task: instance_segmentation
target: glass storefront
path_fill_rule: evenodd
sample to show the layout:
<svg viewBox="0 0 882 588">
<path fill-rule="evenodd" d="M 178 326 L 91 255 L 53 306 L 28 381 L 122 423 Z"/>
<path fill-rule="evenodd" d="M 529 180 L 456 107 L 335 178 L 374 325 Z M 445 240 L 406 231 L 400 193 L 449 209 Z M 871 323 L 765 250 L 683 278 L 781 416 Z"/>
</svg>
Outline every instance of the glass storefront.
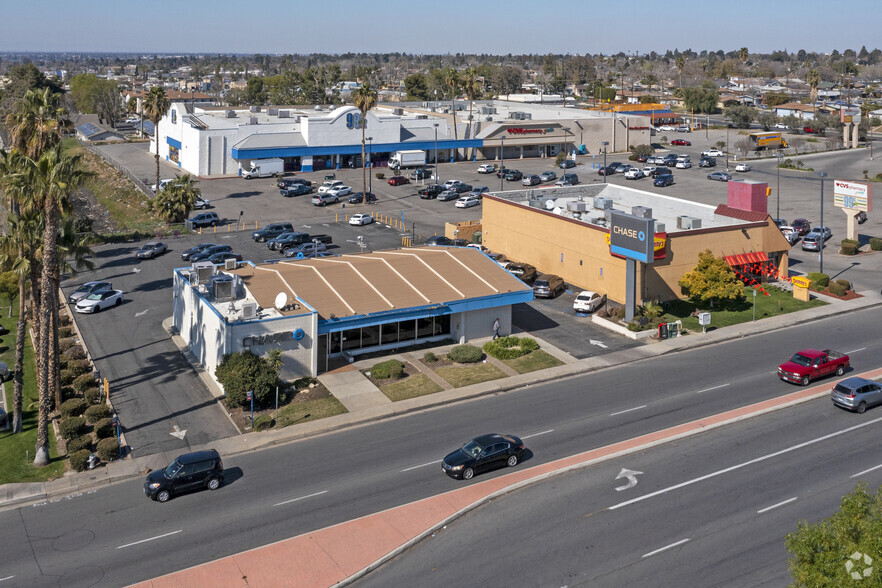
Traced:
<svg viewBox="0 0 882 588">
<path fill-rule="evenodd" d="M 421 340 L 450 334 L 450 314 L 436 317 L 428 317 L 335 332 L 328 334 L 327 355 L 334 355 L 339 354 L 344 351 L 350 351 L 375 347 L 380 345 L 409 344 Z"/>
</svg>

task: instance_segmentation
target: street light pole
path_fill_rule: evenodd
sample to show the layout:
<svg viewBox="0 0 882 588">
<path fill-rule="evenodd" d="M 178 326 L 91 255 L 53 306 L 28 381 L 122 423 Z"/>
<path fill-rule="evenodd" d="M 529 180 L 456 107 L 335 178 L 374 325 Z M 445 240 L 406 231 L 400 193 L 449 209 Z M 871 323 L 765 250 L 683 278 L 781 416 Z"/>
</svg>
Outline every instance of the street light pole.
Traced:
<svg viewBox="0 0 882 588">
<path fill-rule="evenodd" d="M 565 154 L 565 158 L 568 158 L 568 151 L 567 146 L 569 130 L 571 130 L 567 127 L 561 127 L 565 134 L 565 139 L 563 145 L 563 150 Z"/>
<path fill-rule="evenodd" d="M 368 166 L 369 170 L 368 179 L 369 180 L 368 193 L 371 193 L 372 189 L 372 137 L 366 137 L 369 143 L 368 156 Z M 364 195 L 365 203 L 367 203 L 367 194 Z"/>
<path fill-rule="evenodd" d="M 819 250 L 820 255 L 819 258 L 819 272 L 823 274 L 823 251 L 826 240 L 826 232 L 824 226 L 824 180 L 827 176 L 827 172 L 818 172 L 818 175 L 821 181 L 820 202 L 820 220 L 821 228 Z"/>
<path fill-rule="evenodd" d="M 607 147 L 610 143 L 607 141 L 602 141 L 601 145 L 602 144 L 604 152 L 604 166 L 603 183 L 607 182 L 607 155 Z"/>
<path fill-rule="evenodd" d="M 776 201 L 776 219 L 780 219 L 780 168 L 782 161 L 783 155 L 779 150 L 776 155 L 778 164 L 776 168 L 777 178 Z"/>
<path fill-rule="evenodd" d="M 504 174 L 505 176 L 504 169 L 504 140 L 505 136 L 503 134 L 500 138 L 501 143 L 500 154 L 500 159 L 501 161 L 499 174 L 500 180 L 500 191 L 504 191 Z"/>
<path fill-rule="evenodd" d="M 728 117 L 724 120 L 726 124 L 726 169 L 727 174 L 729 171 L 729 150 L 730 152 L 729 143 L 729 121 Z"/>
<path fill-rule="evenodd" d="M 435 182 L 437 185 L 438 181 L 438 173 L 437 150 L 437 135 L 438 123 L 433 123 L 435 136 L 434 143 L 434 162 L 435 172 L 434 170 Z"/>
</svg>

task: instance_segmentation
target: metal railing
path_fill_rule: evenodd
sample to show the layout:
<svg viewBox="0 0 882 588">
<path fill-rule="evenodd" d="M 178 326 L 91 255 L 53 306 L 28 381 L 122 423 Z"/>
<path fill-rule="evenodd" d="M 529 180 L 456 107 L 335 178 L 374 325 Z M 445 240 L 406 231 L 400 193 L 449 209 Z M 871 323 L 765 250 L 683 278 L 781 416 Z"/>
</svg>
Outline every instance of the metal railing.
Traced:
<svg viewBox="0 0 882 588">
<path fill-rule="evenodd" d="M 94 154 L 102 158 L 108 164 L 131 180 L 135 187 L 145 194 L 149 198 L 155 196 L 149 186 L 141 179 L 137 177 L 123 165 L 101 150 L 96 146 L 84 143 L 80 144 Z"/>
</svg>

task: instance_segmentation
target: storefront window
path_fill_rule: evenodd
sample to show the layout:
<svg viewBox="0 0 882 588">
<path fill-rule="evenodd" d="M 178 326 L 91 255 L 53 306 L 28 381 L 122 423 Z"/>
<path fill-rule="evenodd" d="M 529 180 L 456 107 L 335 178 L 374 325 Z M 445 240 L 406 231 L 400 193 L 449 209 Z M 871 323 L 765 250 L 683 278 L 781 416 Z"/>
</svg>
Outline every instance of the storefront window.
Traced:
<svg viewBox="0 0 882 588">
<path fill-rule="evenodd" d="M 398 341 L 398 323 L 390 323 L 382 325 L 382 329 L 381 340 L 382 344 L 394 343 Z"/>
<path fill-rule="evenodd" d="M 356 349 L 360 348 L 361 344 L 361 329 L 351 329 L 342 332 L 343 337 L 342 346 L 344 351 Z"/>
<path fill-rule="evenodd" d="M 435 317 L 434 324 L 434 335 L 449 334 L 451 331 L 451 319 L 450 315 L 444 315 Z"/>
<path fill-rule="evenodd" d="M 341 332 L 331 332 L 330 335 L 330 341 L 329 354 L 337 354 L 342 351 L 341 344 Z"/>
<path fill-rule="evenodd" d="M 433 324 L 434 322 L 432 317 L 428 317 L 426 318 L 421 318 L 417 320 L 417 338 L 425 338 L 430 337 L 434 334 L 433 331 Z"/>
<path fill-rule="evenodd" d="M 399 323 L 399 341 L 408 341 L 412 340 L 416 338 L 416 320 L 410 320 L 408 321 L 403 321 Z"/>
<path fill-rule="evenodd" d="M 380 325 L 375 325 L 362 328 L 361 341 L 361 347 L 369 347 L 381 344 L 380 343 Z"/>
</svg>

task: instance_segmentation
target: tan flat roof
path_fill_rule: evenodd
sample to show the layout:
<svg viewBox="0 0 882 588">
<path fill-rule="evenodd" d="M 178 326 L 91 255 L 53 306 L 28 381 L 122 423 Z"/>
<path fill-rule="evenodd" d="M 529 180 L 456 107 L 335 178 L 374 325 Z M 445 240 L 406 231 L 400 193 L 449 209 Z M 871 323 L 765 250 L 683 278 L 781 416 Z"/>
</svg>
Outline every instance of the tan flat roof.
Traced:
<svg viewBox="0 0 882 588">
<path fill-rule="evenodd" d="M 368 314 L 477 298 L 511 292 L 530 290 L 527 286 L 475 248 L 449 247 L 419 247 L 321 258 L 297 260 L 243 267 L 227 272 L 240 276 L 259 305 L 264 308 L 272 308 L 277 294 L 282 291 L 289 295 L 289 303 L 296 296 L 314 308 L 322 319 Z M 285 311 L 281 314 L 293 314 L 300 311 Z"/>
</svg>

